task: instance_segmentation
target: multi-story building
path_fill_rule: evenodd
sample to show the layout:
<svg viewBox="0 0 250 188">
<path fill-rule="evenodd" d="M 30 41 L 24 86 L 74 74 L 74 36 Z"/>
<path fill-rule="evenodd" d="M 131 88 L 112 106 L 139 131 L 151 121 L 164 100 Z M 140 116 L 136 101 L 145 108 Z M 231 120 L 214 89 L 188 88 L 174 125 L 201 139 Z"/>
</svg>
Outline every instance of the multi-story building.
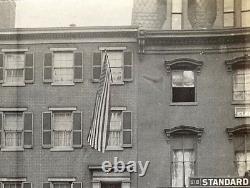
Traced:
<svg viewBox="0 0 250 188">
<path fill-rule="evenodd" d="M 250 4 L 249 0 L 161 0 L 135 0 L 133 11 L 132 26 L 106 27 L 81 27 L 21 29 L 15 28 L 1 29 L 0 34 L 0 131 L 1 142 L 0 161 L 0 185 L 4 188 L 86 188 L 126 188 L 187 187 L 189 177 L 227 177 L 244 176 L 249 169 L 249 117 L 250 112 L 248 88 L 249 70 L 249 24 Z M 87 136 L 91 125 L 96 93 L 98 87 L 104 51 L 108 53 L 113 79 L 111 87 L 111 114 L 108 144 L 104 154 L 91 148 L 87 142 Z M 114 163 L 115 157 L 124 162 L 135 161 L 150 162 L 145 175 L 140 177 L 140 169 L 137 163 L 137 173 L 130 173 L 127 169 L 119 173 L 112 171 L 108 173 L 104 172 L 101 167 L 103 160 Z"/>
</svg>

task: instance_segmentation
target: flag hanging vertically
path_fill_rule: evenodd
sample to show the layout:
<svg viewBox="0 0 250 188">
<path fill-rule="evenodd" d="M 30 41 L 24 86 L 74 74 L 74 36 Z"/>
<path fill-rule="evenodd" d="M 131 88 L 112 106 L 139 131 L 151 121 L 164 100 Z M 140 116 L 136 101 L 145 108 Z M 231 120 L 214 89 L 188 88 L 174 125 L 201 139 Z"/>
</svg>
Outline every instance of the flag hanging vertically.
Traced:
<svg viewBox="0 0 250 188">
<path fill-rule="evenodd" d="M 109 65 L 107 52 L 104 57 L 104 61 L 102 67 L 100 79 L 100 85 L 97 91 L 95 102 L 94 112 L 93 113 L 92 122 L 87 139 L 92 148 L 96 149 L 96 150 L 104 152 L 106 147 L 109 121 L 110 101 L 110 84 L 112 80 L 111 70 Z"/>
</svg>

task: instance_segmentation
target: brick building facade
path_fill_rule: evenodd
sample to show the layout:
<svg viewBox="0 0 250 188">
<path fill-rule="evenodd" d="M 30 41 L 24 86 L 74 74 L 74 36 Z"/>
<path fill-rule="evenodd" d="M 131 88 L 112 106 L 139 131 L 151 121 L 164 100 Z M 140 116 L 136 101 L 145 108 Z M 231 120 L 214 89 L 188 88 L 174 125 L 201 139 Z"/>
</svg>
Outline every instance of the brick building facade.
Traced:
<svg viewBox="0 0 250 188">
<path fill-rule="evenodd" d="M 40 188 L 78 188 L 82 187 L 95 188 L 126 188 L 187 187 L 189 177 L 227 177 L 244 176 L 249 167 L 248 133 L 249 129 L 249 95 L 248 90 L 249 68 L 249 26 L 246 20 L 249 15 L 250 6 L 246 0 L 225 1 L 219 0 L 200 1 L 190 0 L 175 1 L 135 0 L 134 4 L 132 24 L 137 26 L 103 27 L 37 28 L 33 29 L 4 29 L 0 31 L 0 94 L 0 120 L 1 134 L 0 181 L 2 188 Z M 111 89 L 111 120 L 107 150 L 104 154 L 93 150 L 87 142 L 88 131 L 90 127 L 104 50 L 108 51 L 114 80 Z M 138 173 L 130 173 L 126 170 L 121 173 L 104 173 L 101 168 L 102 162 L 108 160 L 113 163 L 115 157 L 126 163 L 130 161 L 151 161 L 144 177 L 140 177 Z"/>
</svg>

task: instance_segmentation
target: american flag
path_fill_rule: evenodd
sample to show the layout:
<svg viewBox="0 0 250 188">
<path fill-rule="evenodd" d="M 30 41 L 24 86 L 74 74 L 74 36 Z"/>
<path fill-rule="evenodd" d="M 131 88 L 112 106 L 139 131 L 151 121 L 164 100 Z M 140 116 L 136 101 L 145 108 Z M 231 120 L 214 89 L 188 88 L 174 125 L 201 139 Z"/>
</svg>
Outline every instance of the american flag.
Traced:
<svg viewBox="0 0 250 188">
<path fill-rule="evenodd" d="M 88 136 L 88 141 L 92 148 L 96 149 L 96 150 L 104 152 L 105 151 L 108 135 L 108 129 L 109 121 L 110 113 L 109 115 L 110 109 L 110 83 L 112 82 L 112 78 L 111 71 L 109 64 L 107 52 L 105 55 L 100 78 L 100 85 L 97 91 L 94 110 L 92 121 L 92 125 L 91 125 Z"/>
</svg>

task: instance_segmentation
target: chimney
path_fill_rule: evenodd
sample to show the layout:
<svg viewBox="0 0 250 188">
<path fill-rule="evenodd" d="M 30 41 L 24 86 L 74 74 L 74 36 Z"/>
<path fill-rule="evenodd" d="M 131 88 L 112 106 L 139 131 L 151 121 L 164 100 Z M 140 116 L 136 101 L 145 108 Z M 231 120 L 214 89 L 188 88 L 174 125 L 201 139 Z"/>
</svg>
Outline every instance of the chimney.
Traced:
<svg viewBox="0 0 250 188">
<path fill-rule="evenodd" d="M 15 20 L 16 8 L 16 4 L 14 0 L 0 0 L 0 29 L 13 28 L 15 27 Z"/>
</svg>

